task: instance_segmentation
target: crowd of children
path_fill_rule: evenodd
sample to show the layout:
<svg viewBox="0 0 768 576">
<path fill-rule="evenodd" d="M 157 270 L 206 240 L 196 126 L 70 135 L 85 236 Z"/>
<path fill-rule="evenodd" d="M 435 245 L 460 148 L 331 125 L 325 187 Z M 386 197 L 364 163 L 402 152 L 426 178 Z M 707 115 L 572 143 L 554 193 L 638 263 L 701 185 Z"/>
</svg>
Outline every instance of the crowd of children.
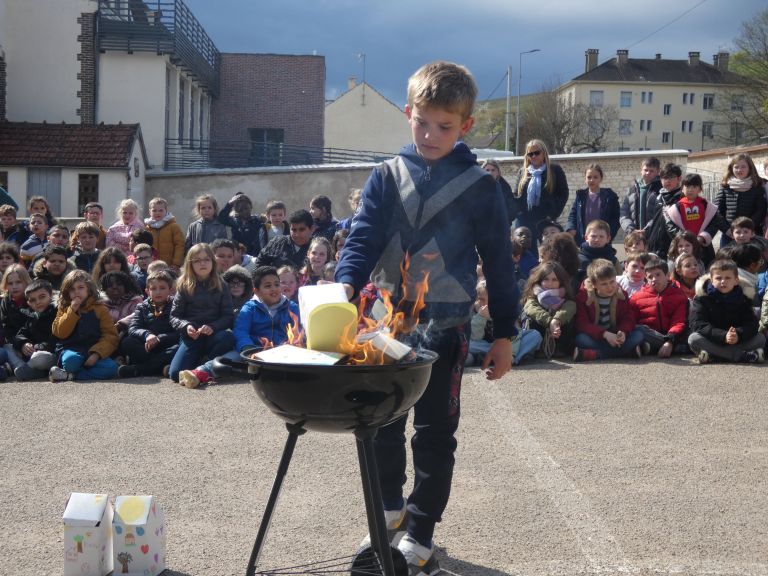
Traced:
<svg viewBox="0 0 768 576">
<path fill-rule="evenodd" d="M 285 341 L 286 327 L 298 318 L 298 287 L 332 281 L 338 254 L 349 231 L 332 218 L 330 200 L 324 196 L 313 197 L 308 210 L 299 210 L 288 216 L 284 202 L 270 201 L 263 215 L 252 214 L 252 201 L 240 192 L 220 212 L 215 198 L 207 193 L 195 199 L 195 218 L 185 236 L 162 197 L 148 202 L 149 217 L 142 219 L 140 205 L 128 198 L 118 205 L 113 225 L 103 227 L 103 207 L 94 201 L 84 206 L 84 219 L 71 232 L 55 220 L 44 197 L 30 198 L 27 221 L 16 221 L 17 207 L 7 204 L 0 207 L 0 318 L 1 322 L 0 379 L 32 380 L 48 377 L 53 381 L 165 375 L 190 387 L 212 380 L 212 360 L 237 350 Z"/>
<path fill-rule="evenodd" d="M 696 173 L 683 175 L 681 167 L 671 164 L 662 167 L 653 156 L 642 163 L 641 176 L 629 190 L 622 204 L 612 189 L 600 187 L 604 171 L 595 163 L 585 169 L 586 188 L 577 192 L 565 227 L 548 219 L 537 224 L 538 258 L 519 241 L 531 231 L 512 228 L 512 260 L 522 287 L 521 314 L 518 335 L 513 342 L 514 365 L 524 359 L 518 356 L 550 358 L 554 355 L 582 361 L 616 357 L 639 358 L 649 353 L 665 359 L 673 354 L 695 354 L 701 364 L 715 359 L 762 364 L 768 321 L 768 304 L 766 300 L 768 245 L 762 234 L 766 218 L 767 181 L 759 177 L 750 156 L 742 153 L 731 160 L 716 198 L 710 202 L 703 197 L 703 179 Z M 489 329 L 487 292 L 480 278 L 473 320 L 470 362 L 479 362 L 493 335 Z M 611 241 L 621 226 L 625 230 L 623 263 L 619 264 Z M 531 330 L 538 332 L 538 346 L 531 349 Z M 720 249 L 715 251 L 714 237 L 720 233 Z"/>
</svg>

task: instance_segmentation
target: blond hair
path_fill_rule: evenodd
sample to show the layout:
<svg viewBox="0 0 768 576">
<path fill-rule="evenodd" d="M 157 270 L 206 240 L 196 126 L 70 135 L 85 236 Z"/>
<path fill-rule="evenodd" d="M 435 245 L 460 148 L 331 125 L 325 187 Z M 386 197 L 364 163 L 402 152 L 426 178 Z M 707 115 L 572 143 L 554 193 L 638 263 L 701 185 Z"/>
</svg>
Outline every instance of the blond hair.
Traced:
<svg viewBox="0 0 768 576">
<path fill-rule="evenodd" d="M 215 270 L 215 259 L 214 254 L 209 245 L 205 243 L 198 243 L 191 247 L 186 256 L 183 266 L 183 271 L 177 282 L 177 291 L 189 295 L 193 294 L 197 285 L 200 284 L 210 291 L 222 291 L 222 280 Z M 212 267 L 211 272 L 206 279 L 201 281 L 194 272 L 192 260 L 204 255 L 211 260 Z"/>
<path fill-rule="evenodd" d="M 157 205 L 163 205 L 166 209 L 167 211 L 168 205 L 168 201 L 161 197 L 155 197 L 149 201 L 148 205 L 150 209 L 154 206 Z"/>
<path fill-rule="evenodd" d="M 27 270 L 22 264 L 15 263 L 8 266 L 0 281 L 0 290 L 3 294 L 7 293 L 7 287 L 8 279 L 11 274 L 18 274 L 20 279 L 26 286 L 32 281 Z"/>
<path fill-rule="evenodd" d="M 463 121 L 468 119 L 472 114 L 477 93 L 477 87 L 472 75 L 466 67 L 457 64 L 444 61 L 435 61 L 422 66 L 409 78 L 407 92 L 408 105 L 411 109 L 415 106 L 424 107 L 440 107 L 449 112 L 461 115 Z"/>
<path fill-rule="evenodd" d="M 140 208 L 134 200 L 130 199 L 124 199 L 118 204 L 116 211 L 116 217 L 121 220 L 122 213 L 124 209 L 133 210 L 135 213 L 135 217 L 138 218 L 140 217 Z"/>
<path fill-rule="evenodd" d="M 552 171 L 548 150 L 545 143 L 541 140 L 537 139 L 533 139 L 526 143 L 524 157 L 524 162 L 521 171 L 521 177 L 518 184 L 517 197 L 521 196 L 527 187 L 528 180 L 527 176 L 530 163 L 530 158 L 527 154 L 534 148 L 541 151 L 544 165 L 546 166 L 546 182 L 544 186 L 544 191 L 549 194 L 553 193 L 555 184 L 556 178 Z"/>
<path fill-rule="evenodd" d="M 58 306 L 61 311 L 71 306 L 71 298 L 69 294 L 76 283 L 81 282 L 85 284 L 88 290 L 88 296 L 96 302 L 100 301 L 99 290 L 93 278 L 84 270 L 77 269 L 68 273 L 64 278 L 61 285 Z"/>
</svg>

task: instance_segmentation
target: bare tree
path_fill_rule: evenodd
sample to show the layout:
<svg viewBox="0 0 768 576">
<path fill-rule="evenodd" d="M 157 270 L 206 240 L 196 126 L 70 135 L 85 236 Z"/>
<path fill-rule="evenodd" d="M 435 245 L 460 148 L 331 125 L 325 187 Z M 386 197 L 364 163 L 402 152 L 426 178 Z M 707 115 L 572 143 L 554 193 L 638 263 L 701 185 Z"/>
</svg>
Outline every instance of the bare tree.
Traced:
<svg viewBox="0 0 768 576">
<path fill-rule="evenodd" d="M 569 152 L 598 152 L 608 150 L 611 146 L 618 121 L 619 114 L 616 106 L 595 106 L 583 104 L 575 104 L 571 112 L 572 122 L 569 145 Z"/>
</svg>

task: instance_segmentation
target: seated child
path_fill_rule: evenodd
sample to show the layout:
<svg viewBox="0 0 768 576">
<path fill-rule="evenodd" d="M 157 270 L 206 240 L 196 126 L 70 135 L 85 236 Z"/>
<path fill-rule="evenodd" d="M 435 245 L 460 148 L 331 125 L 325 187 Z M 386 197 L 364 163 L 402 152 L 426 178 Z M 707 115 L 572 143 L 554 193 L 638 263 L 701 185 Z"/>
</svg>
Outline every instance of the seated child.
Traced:
<svg viewBox="0 0 768 576">
<path fill-rule="evenodd" d="M 2 294 L 0 301 L 0 326 L 5 335 L 3 349 L 0 353 L 0 381 L 4 381 L 7 377 L 5 362 L 9 363 L 13 371 L 24 363 L 23 359 L 18 355 L 13 345 L 13 338 L 24 325 L 26 321 L 26 317 L 23 311 L 27 306 L 25 294 L 25 289 L 31 282 L 28 272 L 22 264 L 12 264 L 6 270 L 0 282 L 0 290 Z"/>
<path fill-rule="evenodd" d="M 260 350 L 266 347 L 281 345 L 287 341 L 287 327 L 291 326 L 293 330 L 297 330 L 296 321 L 299 316 L 298 305 L 289 300 L 282 294 L 277 270 L 273 267 L 265 266 L 256 268 L 253 274 L 254 298 L 245 303 L 236 318 L 233 332 L 236 342 L 234 350 L 224 355 L 228 359 L 237 362 L 241 361 L 240 353 L 247 349 Z M 215 378 L 214 361 L 210 361 L 192 370 L 182 370 L 179 375 L 179 382 L 190 388 L 195 388 L 201 384 L 209 383 Z"/>
<path fill-rule="evenodd" d="M 103 215 L 103 209 L 102 205 L 96 202 L 88 202 L 84 208 L 84 217 L 86 221 L 92 223 L 97 227 L 98 231 L 96 246 L 96 250 L 103 250 L 106 246 L 106 241 L 107 229 L 102 225 Z M 76 227 L 70 238 L 70 249 L 75 251 L 79 243 L 79 234 Z"/>
<path fill-rule="evenodd" d="M 704 254 L 700 243 L 695 235 L 687 230 L 683 230 L 674 236 L 671 241 L 667 254 L 667 258 L 668 268 L 672 268 L 677 258 L 680 254 L 690 254 L 694 256 L 699 260 L 704 262 Z"/>
<path fill-rule="evenodd" d="M 759 272 L 766 272 L 765 261 L 768 260 L 768 240 L 756 234 L 755 225 L 751 219 L 745 216 L 741 216 L 734 219 L 731 223 L 730 231 L 736 244 L 745 244 L 750 243 L 754 244 L 760 248 L 762 257 L 764 262 L 761 265 Z"/>
<path fill-rule="evenodd" d="M 641 331 L 644 339 L 643 350 L 645 354 L 655 353 L 661 358 L 669 358 L 678 345 L 684 345 L 686 341 L 688 300 L 682 291 L 669 281 L 667 263 L 660 258 L 654 257 L 645 262 L 646 285 L 630 298 L 630 307 L 637 322 L 637 329 Z"/>
<path fill-rule="evenodd" d="M 300 282 L 302 286 L 316 285 L 318 281 L 323 278 L 323 267 L 331 260 L 331 243 L 323 236 L 316 236 L 311 240 L 304 265 L 301 271 L 301 278 Z"/>
<path fill-rule="evenodd" d="M 172 268 L 179 269 L 184 261 L 185 249 L 185 240 L 184 235 L 174 216 L 168 212 L 168 205 L 165 199 L 157 197 L 149 201 L 150 217 L 144 220 L 146 229 L 152 233 L 153 237 L 152 247 L 157 250 L 157 257 L 169 263 Z"/>
<path fill-rule="evenodd" d="M 29 224 L 30 235 L 20 247 L 20 258 L 28 266 L 36 256 L 42 252 L 48 242 L 47 235 L 48 225 L 45 216 L 39 213 L 30 215 Z"/>
<path fill-rule="evenodd" d="M 689 346 L 698 357 L 700 364 L 708 363 L 714 356 L 731 362 L 762 363 L 764 359 L 765 336 L 758 332 L 758 320 L 754 313 L 751 301 L 744 295 L 739 283 L 738 267 L 734 261 L 726 259 L 716 259 L 710 267 L 708 279 L 699 286 L 691 308 Z"/>
<path fill-rule="evenodd" d="M 573 357 L 574 361 L 587 361 L 602 358 L 634 357 L 639 358 L 642 354 L 640 345 L 643 341 L 643 334 L 638 330 L 625 293 L 618 285 L 615 279 L 615 264 L 608 260 L 597 258 L 589 264 L 586 271 L 587 277 L 577 295 L 576 334 L 576 346 Z"/>
<path fill-rule="evenodd" d="M 488 294 L 486 282 L 483 278 L 477 284 L 477 298 L 474 305 L 474 313 L 471 319 L 471 330 L 469 352 L 464 366 L 480 366 L 495 340 L 492 321 L 488 305 Z M 512 364 L 517 366 L 527 357 L 532 357 L 534 353 L 539 347 L 542 341 L 542 335 L 534 329 L 521 329 L 512 342 L 513 355 Z"/>
<path fill-rule="evenodd" d="M 133 257 L 134 263 L 131 267 L 131 275 L 134 280 L 143 293 L 146 288 L 146 282 L 148 275 L 148 268 L 153 259 L 152 250 L 151 246 L 147 244 L 137 244 L 133 249 Z"/>
<path fill-rule="evenodd" d="M 127 334 L 120 343 L 120 354 L 127 358 L 128 363 L 118 368 L 118 376 L 124 378 L 157 375 L 168 377 L 170 364 L 178 348 L 179 334 L 170 323 L 170 314 L 175 278 L 168 270 L 159 270 L 148 275 L 146 292 L 149 297 L 138 305 L 134 311 Z"/>
<path fill-rule="evenodd" d="M 624 242 L 625 253 L 628 255 L 632 254 L 647 253 L 647 245 L 644 231 L 640 230 L 635 230 L 625 235 Z"/>
<path fill-rule="evenodd" d="M 140 290 L 131 276 L 121 271 L 113 271 L 105 273 L 101 278 L 101 288 L 105 295 L 104 303 L 110 316 L 115 324 L 118 334 L 122 335 L 127 331 L 136 307 L 143 301 Z"/>
<path fill-rule="evenodd" d="M 297 271 L 294 267 L 286 265 L 279 268 L 277 270 L 280 281 L 281 289 L 282 293 L 290 300 L 298 304 L 299 275 Z"/>
<path fill-rule="evenodd" d="M 117 246 L 111 246 L 100 252 L 92 271 L 92 276 L 97 285 L 101 288 L 101 279 L 106 272 L 117 271 L 122 271 L 130 276 L 131 269 L 126 256 Z"/>
<path fill-rule="evenodd" d="M 56 363 L 55 348 L 55 340 L 52 334 L 52 324 L 56 315 L 56 308 L 52 301 L 53 291 L 51 284 L 43 280 L 34 280 L 25 288 L 25 295 L 29 309 L 22 309 L 26 321 L 13 340 L 13 346 L 17 354 L 23 362 L 14 368 L 14 373 L 18 381 L 24 381 L 45 378 Z"/>
<path fill-rule="evenodd" d="M 762 253 L 759 247 L 753 242 L 742 244 L 733 242 L 723 247 L 718 253 L 718 258 L 726 258 L 734 261 L 738 268 L 738 272 L 739 284 L 745 296 L 751 300 L 754 307 L 760 308 L 761 301 L 757 295 L 757 284 L 758 280 L 757 273 L 762 263 Z"/>
<path fill-rule="evenodd" d="M 576 294 L 581 284 L 580 273 L 580 252 L 574 241 L 572 236 L 568 233 L 564 232 L 551 236 L 539 246 L 540 259 L 542 263 L 552 261 L 559 263 L 571 279 L 571 293 Z"/>
<path fill-rule="evenodd" d="M 561 224 L 554 220 L 548 219 L 544 219 L 536 224 L 536 232 L 539 242 L 539 246 L 549 238 L 556 234 L 564 232 L 564 230 Z"/>
<path fill-rule="evenodd" d="M 29 236 L 30 232 L 25 224 L 17 221 L 17 208 L 9 204 L 5 204 L 0 207 L 0 234 L 4 241 L 12 242 L 20 247 Z"/>
<path fill-rule="evenodd" d="M 48 230 L 59 223 L 53 215 L 48 202 L 44 196 L 36 195 L 28 198 L 27 209 L 27 214 L 31 214 L 40 213 L 45 217 Z"/>
<path fill-rule="evenodd" d="M 153 237 L 151 233 L 144 228 L 138 229 L 131 233 L 129 240 L 129 253 L 126 253 L 126 257 L 130 266 L 136 264 L 134 252 L 136 246 L 140 244 L 145 244 L 150 247 L 153 260 L 157 259 L 157 251 L 152 247 Z"/>
<path fill-rule="evenodd" d="M 0 277 L 4 274 L 6 270 L 11 264 L 20 263 L 20 259 L 18 247 L 14 242 L 4 241 L 0 243 Z"/>
<path fill-rule="evenodd" d="M 252 299 L 254 294 L 252 280 L 251 276 L 244 267 L 235 264 L 222 274 L 223 281 L 228 285 L 233 304 L 233 310 L 235 318 L 246 302 Z"/>
<path fill-rule="evenodd" d="M 703 273 L 704 269 L 703 264 L 694 255 L 690 254 L 681 253 L 675 261 L 675 265 L 672 277 L 672 283 L 680 289 L 685 294 L 689 301 L 692 301 L 695 296 L 695 292 L 696 282 Z"/>
<path fill-rule="evenodd" d="M 512 259 L 515 276 L 519 290 L 523 289 L 532 269 L 538 265 L 538 259 L 525 247 L 530 245 L 530 238 L 529 240 L 530 230 L 526 227 L 522 227 L 517 229 L 511 239 Z M 521 230 L 523 234 L 518 234 Z"/>
<path fill-rule="evenodd" d="M 31 274 L 33 278 L 49 282 L 52 286 L 54 291 L 60 291 L 63 280 L 68 273 L 76 269 L 73 263 L 68 260 L 67 252 L 68 248 L 58 245 L 49 244 L 44 250 L 42 256 L 33 267 Z"/>
<path fill-rule="evenodd" d="M 620 276 L 616 276 L 616 281 L 629 297 L 642 289 L 645 284 L 645 265 L 651 256 L 646 253 L 630 253 L 624 263 L 624 273 Z"/>
<path fill-rule="evenodd" d="M 523 306 L 523 317 L 528 323 L 528 327 L 539 332 L 543 339 L 542 351 L 549 359 L 557 352 L 568 355 L 572 354 L 575 334 L 574 323 L 576 304 L 572 297 L 570 278 L 559 263 L 551 261 L 541 264 L 533 270 L 524 289 L 522 298 Z"/>
<path fill-rule="evenodd" d="M 75 233 L 77 236 L 78 244 L 74 250 L 74 254 L 71 256 L 70 261 L 76 268 L 92 273 L 94 267 L 99 254 L 99 251 L 97 247 L 100 231 L 98 226 L 92 222 L 85 221 L 78 224 L 75 229 Z"/>
<path fill-rule="evenodd" d="M 56 350 L 58 365 L 52 367 L 49 372 L 49 380 L 53 382 L 71 380 L 101 380 L 114 378 L 117 374 L 117 364 L 111 357 L 118 345 L 118 335 L 111 317 L 99 296 L 98 288 L 90 275 L 81 270 L 74 270 L 65 277 L 62 284 L 57 313 L 52 326 L 52 333 L 57 339 Z"/>
<path fill-rule="evenodd" d="M 105 242 L 106 248 L 115 247 L 119 249 L 125 254 L 130 254 L 129 242 L 132 232 L 145 228 L 139 216 L 139 206 L 133 199 L 124 199 L 119 204 L 116 211 L 117 220 L 108 229 Z"/>
<path fill-rule="evenodd" d="M 615 267 L 617 264 L 616 251 L 611 244 L 610 226 L 607 222 L 600 220 L 593 220 L 587 225 L 585 233 L 585 240 L 580 247 L 579 261 L 580 265 L 579 272 L 579 280 L 585 279 L 587 268 L 591 262 L 597 259 L 609 260 Z"/>
</svg>

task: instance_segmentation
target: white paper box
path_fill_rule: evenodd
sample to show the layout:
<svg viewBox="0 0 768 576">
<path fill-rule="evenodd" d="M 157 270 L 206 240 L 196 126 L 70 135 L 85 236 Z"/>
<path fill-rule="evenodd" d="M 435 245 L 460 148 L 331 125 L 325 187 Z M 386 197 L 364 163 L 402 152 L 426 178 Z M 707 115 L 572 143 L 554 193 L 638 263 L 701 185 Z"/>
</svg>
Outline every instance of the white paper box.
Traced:
<svg viewBox="0 0 768 576">
<path fill-rule="evenodd" d="M 154 497 L 147 495 L 137 496 L 118 496 L 115 501 L 113 525 L 113 540 L 114 576 L 125 574 L 131 575 L 154 576 L 166 569 L 166 535 L 162 510 Z"/>
<path fill-rule="evenodd" d="M 312 310 L 319 305 L 330 303 L 344 303 L 348 302 L 343 284 L 339 283 L 334 283 L 300 287 L 298 291 L 298 297 L 300 312 L 300 316 L 303 323 L 309 318 Z"/>
<path fill-rule="evenodd" d="M 111 536 L 113 511 L 107 494 L 71 493 L 63 514 L 65 559 L 64 568 L 64 576 L 104 576 L 113 570 L 112 541 Z"/>
</svg>

